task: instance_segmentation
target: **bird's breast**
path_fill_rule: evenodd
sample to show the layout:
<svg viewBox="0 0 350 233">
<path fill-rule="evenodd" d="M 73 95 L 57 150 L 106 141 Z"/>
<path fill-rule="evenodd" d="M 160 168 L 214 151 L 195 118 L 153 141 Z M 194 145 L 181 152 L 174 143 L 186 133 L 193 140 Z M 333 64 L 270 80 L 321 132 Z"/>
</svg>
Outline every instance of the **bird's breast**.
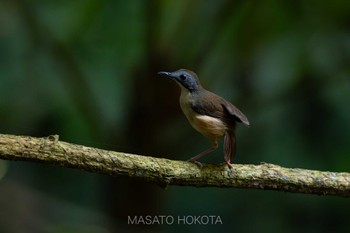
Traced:
<svg viewBox="0 0 350 233">
<path fill-rule="evenodd" d="M 223 137 L 228 129 L 227 125 L 221 120 L 218 118 L 212 117 L 207 115 L 203 115 L 199 114 L 192 109 L 191 104 L 192 106 L 192 101 L 191 94 L 190 92 L 186 90 L 182 90 L 180 98 L 180 104 L 181 108 L 191 125 L 198 131 L 205 136 L 209 138 L 212 138 Z"/>
</svg>

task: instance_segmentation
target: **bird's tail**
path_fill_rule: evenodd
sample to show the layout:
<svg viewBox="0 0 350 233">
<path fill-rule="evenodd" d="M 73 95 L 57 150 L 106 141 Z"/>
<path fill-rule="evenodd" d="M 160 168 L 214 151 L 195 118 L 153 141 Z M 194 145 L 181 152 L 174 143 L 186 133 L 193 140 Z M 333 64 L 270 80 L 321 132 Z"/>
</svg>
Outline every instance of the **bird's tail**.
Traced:
<svg viewBox="0 0 350 233">
<path fill-rule="evenodd" d="M 224 136 L 224 157 L 226 162 L 230 163 L 231 159 L 234 159 L 236 152 L 236 137 L 234 132 L 232 131 L 227 131 Z"/>
</svg>

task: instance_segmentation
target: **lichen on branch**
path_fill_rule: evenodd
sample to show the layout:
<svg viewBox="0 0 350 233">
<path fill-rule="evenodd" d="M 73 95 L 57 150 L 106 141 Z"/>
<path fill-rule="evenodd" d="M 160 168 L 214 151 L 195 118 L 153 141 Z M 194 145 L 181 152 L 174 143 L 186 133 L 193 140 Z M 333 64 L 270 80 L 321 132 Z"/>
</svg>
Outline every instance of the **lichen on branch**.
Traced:
<svg viewBox="0 0 350 233">
<path fill-rule="evenodd" d="M 216 187 L 247 188 L 273 190 L 297 193 L 302 193 L 348 197 L 350 196 L 350 173 L 327 172 L 314 170 L 285 168 L 277 165 L 263 163 L 259 165 L 244 164 L 234 164 L 232 171 L 225 164 L 215 165 L 204 164 L 201 168 L 194 164 L 189 162 L 172 160 L 112 151 L 104 150 L 60 141 L 57 135 L 41 138 L 0 134 L 0 159 L 39 162 L 67 167 L 114 176 L 123 176 L 141 179 L 148 182 L 153 182 L 162 186 L 173 185 L 201 187 Z"/>
</svg>

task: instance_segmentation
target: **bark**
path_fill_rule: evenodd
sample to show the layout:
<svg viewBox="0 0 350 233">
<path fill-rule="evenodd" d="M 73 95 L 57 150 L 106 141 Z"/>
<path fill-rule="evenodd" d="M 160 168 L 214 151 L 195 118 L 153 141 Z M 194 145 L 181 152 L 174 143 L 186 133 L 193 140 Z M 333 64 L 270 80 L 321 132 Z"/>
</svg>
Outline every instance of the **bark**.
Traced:
<svg viewBox="0 0 350 233">
<path fill-rule="evenodd" d="M 195 164 L 183 161 L 177 161 L 161 158 L 110 151 L 59 141 L 58 135 L 52 135 L 48 137 L 42 138 L 8 135 L 0 134 L 0 159 L 39 162 L 67 167 L 114 176 L 123 176 L 141 179 L 148 182 L 153 182 L 165 187 L 169 185 L 191 186 L 198 187 L 222 187 L 263 189 L 298 193 L 302 193 L 339 196 L 346 197 L 350 196 L 350 173 L 327 172 L 314 170 L 285 168 L 277 165 L 263 163 L 259 165 L 241 164 L 233 164 L 233 169 L 229 170 L 226 164 L 214 165 L 205 164 L 200 168 Z"/>
</svg>

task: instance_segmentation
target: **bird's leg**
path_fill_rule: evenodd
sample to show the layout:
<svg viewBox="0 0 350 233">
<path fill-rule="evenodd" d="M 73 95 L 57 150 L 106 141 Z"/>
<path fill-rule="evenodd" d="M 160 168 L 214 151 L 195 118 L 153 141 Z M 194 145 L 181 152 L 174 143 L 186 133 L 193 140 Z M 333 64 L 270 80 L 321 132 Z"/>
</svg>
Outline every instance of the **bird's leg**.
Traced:
<svg viewBox="0 0 350 233">
<path fill-rule="evenodd" d="M 230 162 L 233 157 L 235 156 L 236 150 L 236 140 L 235 133 L 229 131 L 225 133 L 224 140 L 224 158 L 226 163 L 231 170 L 232 168 L 232 166 Z"/>
<path fill-rule="evenodd" d="M 200 167 L 201 165 L 201 163 L 197 161 L 196 160 L 209 153 L 217 149 L 218 148 L 218 144 L 216 139 L 212 141 L 212 146 L 206 150 L 195 156 L 188 160 L 188 161 L 198 164 Z"/>
</svg>

